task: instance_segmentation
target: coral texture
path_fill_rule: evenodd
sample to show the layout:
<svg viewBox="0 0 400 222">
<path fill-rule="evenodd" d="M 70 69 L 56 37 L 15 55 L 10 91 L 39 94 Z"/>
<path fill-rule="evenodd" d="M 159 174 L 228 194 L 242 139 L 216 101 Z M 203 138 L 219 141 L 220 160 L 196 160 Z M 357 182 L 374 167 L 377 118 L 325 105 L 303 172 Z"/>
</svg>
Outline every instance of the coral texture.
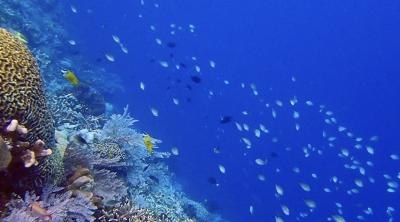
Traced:
<svg viewBox="0 0 400 222">
<path fill-rule="evenodd" d="M 100 169 L 102 170 L 96 170 L 94 173 L 95 182 L 94 187 L 93 193 L 98 196 L 100 196 L 103 198 L 103 202 L 105 205 L 109 205 L 114 202 L 118 201 L 127 196 L 127 188 L 122 180 L 118 178 L 116 173 L 105 169 Z"/>
<path fill-rule="evenodd" d="M 47 158 L 45 164 L 41 164 L 40 166 L 40 170 L 43 176 L 43 177 L 47 177 L 46 180 L 52 184 L 60 184 L 62 181 L 64 177 L 64 157 L 66 149 L 68 144 L 67 137 L 65 132 L 57 131 L 56 130 L 55 135 L 56 142 L 54 151 L 51 157 L 52 158 Z"/>
<path fill-rule="evenodd" d="M 113 114 L 103 127 L 101 135 L 102 139 L 111 139 L 116 142 L 120 144 L 126 144 L 133 145 L 138 142 L 142 142 L 141 138 L 138 139 L 136 136 L 137 135 L 136 131 L 131 128 L 131 127 L 134 123 L 138 121 L 138 120 L 133 119 L 128 112 L 128 106 L 124 108 L 124 112 L 121 116 L 121 114 Z"/>
<path fill-rule="evenodd" d="M 131 201 L 125 201 L 117 204 L 112 207 L 107 207 L 101 211 L 101 216 L 97 219 L 101 222 L 121 221 L 144 222 L 153 222 L 158 221 L 156 216 L 155 213 L 147 209 L 141 208 L 136 207 Z"/>
<path fill-rule="evenodd" d="M 27 221 L 47 221 L 60 222 L 72 219 L 79 222 L 94 221 L 93 215 L 96 208 L 89 200 L 82 196 L 72 197 L 72 191 L 63 192 L 63 188 L 51 187 L 47 187 L 43 190 L 43 194 L 39 197 L 32 192 L 27 192 L 23 200 L 20 198 L 13 199 L 8 205 L 10 212 L 8 216 L 3 219 L 8 222 L 19 221 L 24 222 Z"/>
<path fill-rule="evenodd" d="M 118 158 L 120 161 L 124 161 L 127 159 L 126 155 L 124 151 L 120 146 L 120 145 L 116 143 L 110 142 L 104 141 L 106 142 L 102 142 L 93 144 L 94 149 L 99 153 L 102 158 L 110 159 L 114 158 Z"/>
<path fill-rule="evenodd" d="M 11 119 L 15 119 L 30 130 L 28 133 L 28 138 L 32 144 L 37 140 L 41 139 L 45 142 L 46 146 L 50 147 L 54 145 L 54 129 L 52 119 L 48 111 L 42 87 L 42 83 L 38 67 L 34 58 L 26 46 L 19 40 L 10 33 L 4 29 L 0 29 L 0 128 L 5 128 Z"/>
</svg>

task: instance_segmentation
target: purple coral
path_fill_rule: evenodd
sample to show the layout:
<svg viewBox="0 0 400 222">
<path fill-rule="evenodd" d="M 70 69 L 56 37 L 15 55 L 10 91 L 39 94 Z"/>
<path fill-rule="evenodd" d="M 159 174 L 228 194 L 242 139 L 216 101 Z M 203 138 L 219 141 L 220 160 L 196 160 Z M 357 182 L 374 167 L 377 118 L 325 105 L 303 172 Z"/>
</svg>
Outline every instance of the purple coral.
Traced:
<svg viewBox="0 0 400 222">
<path fill-rule="evenodd" d="M 43 194 L 39 197 L 32 192 L 27 192 L 23 200 L 20 198 L 13 199 L 8 205 L 10 212 L 8 216 L 4 218 L 4 221 L 19 221 L 23 222 L 38 221 L 44 221 L 61 222 L 66 220 L 64 219 L 73 219 L 78 222 L 95 221 L 93 215 L 96 208 L 90 201 L 90 200 L 81 196 L 72 197 L 72 191 L 63 192 L 63 188 L 53 187 L 47 187 L 43 190 Z"/>
</svg>

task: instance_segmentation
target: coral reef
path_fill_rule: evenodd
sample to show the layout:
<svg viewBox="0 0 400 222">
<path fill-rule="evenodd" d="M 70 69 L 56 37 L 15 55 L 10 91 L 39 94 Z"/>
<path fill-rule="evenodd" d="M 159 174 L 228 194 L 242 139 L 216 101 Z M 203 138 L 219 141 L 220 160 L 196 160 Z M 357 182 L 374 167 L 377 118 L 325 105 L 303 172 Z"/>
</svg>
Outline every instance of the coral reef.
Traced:
<svg viewBox="0 0 400 222">
<path fill-rule="evenodd" d="M 8 205 L 9 211 L 9 215 L 4 218 L 4 221 L 9 222 L 19 221 L 23 222 L 28 221 L 57 221 L 61 222 L 70 219 L 81 222 L 92 221 L 95 219 L 93 215 L 96 208 L 87 198 L 80 196 L 73 197 L 71 191 L 64 192 L 63 188 L 51 187 L 45 187 L 40 197 L 32 192 L 26 192 L 24 199 L 17 197 L 10 201 Z"/>
<path fill-rule="evenodd" d="M 121 162 L 125 162 L 127 161 L 127 157 L 125 152 L 119 144 L 112 142 L 110 142 L 106 140 L 106 141 L 94 143 L 92 146 L 95 151 L 99 154 L 101 158 L 109 159 L 118 158 L 118 161 Z"/>
<path fill-rule="evenodd" d="M 128 112 L 128 106 L 126 106 L 122 115 L 120 114 L 115 114 L 111 115 L 110 119 L 106 122 L 101 132 L 101 136 L 103 140 L 110 139 L 120 144 L 126 144 L 133 145 L 138 142 L 142 142 L 141 136 L 138 137 L 139 134 L 134 130 L 131 127 L 134 123 L 138 121 L 132 118 Z"/>
<path fill-rule="evenodd" d="M 0 132 L 0 211 L 4 212 L 0 217 L 2 221 L 99 221 L 224 221 L 217 215 L 211 214 L 202 204 L 187 197 L 178 184 L 174 182 L 174 175 L 169 169 L 165 161 L 171 155 L 166 152 L 148 152 L 143 142 L 145 135 L 134 128 L 135 119 L 130 116 L 127 106 L 122 114 L 107 115 L 114 105 L 106 102 L 123 91 L 118 74 L 108 72 L 99 65 L 88 62 L 79 52 L 79 44 L 75 46 L 68 44 L 69 36 L 59 21 L 64 15 L 60 2 L 52 0 L 34 0 L 30 1 L 4 0 L 0 9 L 0 25 L 14 32 L 21 32 L 26 38 L 24 44 L 5 30 L 0 30 L 0 129 L 8 128 L 12 119 L 19 120 L 12 130 Z M 62 77 L 61 70 L 73 70 L 84 87 L 73 86 Z M 21 196 L 25 194 L 25 198 L 11 198 L 12 191 Z M 162 141 L 152 138 L 155 149 Z M 55 188 L 49 184 L 61 185 L 65 188 Z M 3 207 L 7 201 L 9 206 L 5 212 Z M 49 112 L 55 120 L 53 125 Z M 51 151 L 50 157 L 39 157 L 50 154 L 49 147 Z M 41 77 L 35 59 L 40 67 Z M 11 47 L 13 54 L 6 50 Z"/>
<path fill-rule="evenodd" d="M 71 130 L 78 130 L 85 129 L 92 130 L 100 128 L 104 121 L 104 115 L 97 116 L 89 115 L 84 115 L 85 111 L 87 107 L 75 98 L 75 96 L 71 93 L 68 94 L 56 94 L 49 96 L 49 107 L 54 118 L 56 126 L 62 129 Z"/>
<path fill-rule="evenodd" d="M 158 221 L 157 218 L 156 214 L 147 209 L 141 208 L 136 207 L 131 201 L 125 201 L 120 203 L 119 203 L 112 207 L 107 207 L 101 210 L 101 214 L 98 218 L 98 222 L 124 221 L 135 222 L 153 222 Z"/>
<path fill-rule="evenodd" d="M 0 135 L 2 169 L 0 171 L 0 176 L 3 180 L 0 180 L 0 211 L 4 206 L 3 199 L 8 199 L 11 192 L 23 192 L 28 189 L 37 189 L 41 187 L 36 185 L 42 181 L 37 177 L 39 174 L 36 167 L 40 158 L 47 156 L 52 154 L 52 150 L 44 148 L 44 143 L 41 139 L 32 144 L 24 140 L 28 131 L 25 127 L 19 124 L 17 120 L 12 120 L 3 132 L 2 136 Z"/>
<path fill-rule="evenodd" d="M 16 122 L 27 129 L 26 137 L 29 143 L 33 144 L 33 149 L 27 149 L 29 144 L 19 145 L 15 145 L 20 148 L 12 150 L 13 156 L 19 155 L 23 160 L 26 168 L 38 164 L 35 157 L 40 156 L 49 156 L 33 150 L 38 150 L 41 146 L 54 147 L 54 130 L 53 121 L 48 111 L 42 84 L 40 73 L 34 58 L 24 43 L 4 29 L 0 29 L 0 128 L 5 128 L 11 119 L 15 119 Z M 52 156 L 42 161 L 40 165 L 48 168 L 56 161 L 52 161 Z M 53 172 L 58 173 L 54 170 L 50 171 L 45 171 L 39 172 L 47 178 L 51 177 Z M 18 175 L 19 168 L 9 170 L 11 174 Z M 24 142 L 24 138 L 19 138 L 18 143 Z M 29 176 L 33 172 L 29 172 L 25 177 Z M 17 143 L 14 137 L 14 143 Z M 37 142 L 41 140 L 45 142 Z"/>
<path fill-rule="evenodd" d="M 54 130 L 52 118 L 48 112 L 39 71 L 35 60 L 26 45 L 16 38 L 9 32 L 4 29 L 0 29 L 0 91 L 1 95 L 0 100 L 0 128 L 3 129 L 8 125 L 10 119 L 17 119 L 21 124 L 30 129 L 28 133 L 28 140 L 32 143 L 41 138 L 49 147 L 54 146 Z"/>
<path fill-rule="evenodd" d="M 65 153 L 67 146 L 68 143 L 66 133 L 61 131 L 56 131 L 55 133 L 55 137 L 56 141 L 55 148 L 51 158 L 46 158 L 48 159 L 44 160 L 45 162 L 46 163 L 39 166 L 42 177 L 46 179 L 45 180 L 51 184 L 60 184 L 64 178 L 64 163 L 63 165 Z"/>
<path fill-rule="evenodd" d="M 87 108 L 83 110 L 84 114 L 96 116 L 102 115 L 105 111 L 106 106 L 104 96 L 97 90 L 93 87 L 92 87 L 87 84 L 80 84 L 79 86 L 74 88 L 72 92 L 76 98 L 87 106 Z"/>
<path fill-rule="evenodd" d="M 8 166 L 10 163 L 12 159 L 12 156 L 10 151 L 7 145 L 1 136 L 0 137 L 0 171 L 5 170 Z"/>
<path fill-rule="evenodd" d="M 103 169 L 99 170 L 95 170 L 94 173 L 94 181 L 93 192 L 94 194 L 103 198 L 103 204 L 107 205 L 111 205 L 126 197 L 128 188 L 126 187 L 124 182 L 120 179 L 118 178 L 117 174 L 106 169 Z"/>
</svg>

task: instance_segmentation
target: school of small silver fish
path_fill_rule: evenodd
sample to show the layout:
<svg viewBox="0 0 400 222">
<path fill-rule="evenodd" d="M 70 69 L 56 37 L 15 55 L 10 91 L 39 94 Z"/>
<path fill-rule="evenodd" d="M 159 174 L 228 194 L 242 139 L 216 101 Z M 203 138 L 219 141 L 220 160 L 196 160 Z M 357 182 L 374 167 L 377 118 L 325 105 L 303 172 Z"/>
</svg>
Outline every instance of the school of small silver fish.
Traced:
<svg viewBox="0 0 400 222">
<path fill-rule="evenodd" d="M 274 151 L 278 151 L 280 156 L 290 156 L 283 165 L 270 163 L 269 151 L 265 150 L 264 154 L 248 160 L 248 165 L 242 168 L 256 168 L 259 173 L 255 173 L 252 177 L 254 181 L 265 184 L 265 192 L 273 193 L 279 210 L 270 221 L 282 222 L 286 220 L 290 221 L 294 218 L 298 221 L 304 221 L 320 207 L 329 203 L 331 212 L 324 211 L 325 216 L 322 220 L 338 222 L 353 221 L 369 221 L 368 217 L 377 212 L 367 203 L 361 202 L 356 206 L 349 206 L 347 202 L 336 200 L 336 196 L 346 196 L 354 201 L 360 193 L 373 191 L 375 196 L 390 195 L 390 198 L 400 200 L 399 190 L 400 176 L 400 167 L 398 172 L 386 172 L 380 167 L 383 163 L 400 166 L 400 153 L 393 153 L 388 156 L 383 156 L 379 144 L 379 137 L 375 135 L 363 136 L 359 135 L 339 119 L 328 106 L 318 101 L 298 95 L 294 92 L 289 98 L 281 98 L 273 93 L 273 89 L 266 92 L 259 90 L 256 84 L 251 82 L 238 82 L 227 79 L 219 79 L 220 84 L 218 89 L 204 88 L 204 92 L 210 101 L 219 96 L 225 96 L 223 90 L 229 86 L 248 94 L 262 105 L 264 110 L 252 111 L 250 107 L 241 107 L 242 111 L 231 115 L 241 117 L 233 119 L 229 126 L 237 130 L 237 139 L 244 158 L 250 158 L 254 152 L 258 153 L 266 147 L 275 147 Z M 194 55 L 188 55 L 192 62 L 199 63 L 188 68 L 194 73 L 204 75 L 214 75 L 219 64 L 213 59 L 202 59 Z M 183 32 L 187 32 L 196 35 L 197 27 L 193 24 L 181 24 L 171 23 L 168 28 L 170 36 L 176 36 Z M 182 69 L 181 65 L 175 61 L 161 58 L 156 60 L 156 64 L 166 72 Z M 389 203 L 382 203 L 386 210 L 386 218 L 381 221 L 395 221 L 394 216 L 398 209 Z M 214 167 L 221 177 L 234 174 L 223 162 L 215 162 Z M 109 39 L 119 46 L 123 53 L 128 54 L 128 49 L 117 34 L 113 34 Z M 149 112 L 155 118 L 159 118 L 163 114 L 162 107 L 155 106 L 149 107 Z M 144 7 L 148 4 L 156 9 L 162 7 L 162 2 L 157 3 L 138 0 L 138 6 Z M 306 121 L 310 119 L 325 126 L 320 129 L 310 130 Z M 315 134 L 316 141 L 305 142 L 300 139 L 309 131 Z M 256 207 L 254 203 L 248 203 L 247 213 L 253 215 L 262 210 Z M 154 43 L 160 47 L 166 47 L 167 41 L 159 37 L 154 37 Z M 297 183 L 285 183 L 285 177 L 281 176 L 282 172 L 292 175 L 291 181 L 296 177 Z M 170 97 L 169 101 L 178 107 L 185 98 Z M 209 150 L 215 155 L 225 155 L 227 151 L 214 147 Z M 346 218 L 345 213 L 348 208 L 356 212 L 357 218 Z M 149 87 L 147 83 L 140 81 L 136 85 L 144 93 Z M 116 60 L 111 50 L 107 51 L 105 58 L 112 63 Z M 293 141 L 284 141 L 279 139 L 286 133 L 293 135 Z M 156 36 L 159 24 L 151 24 L 148 29 Z M 376 183 L 386 183 L 386 190 L 374 190 Z M 292 85 L 300 84 L 296 77 L 292 76 L 287 83 Z M 181 155 L 179 149 L 174 146 L 169 151 L 175 156 Z M 82 12 L 78 7 L 70 5 L 70 9 L 74 13 Z M 253 118 L 264 120 L 255 124 L 245 121 Z M 286 196 L 289 190 L 297 192 L 297 197 Z M 218 189 L 225 189 L 223 180 L 218 183 Z M 73 40 L 69 40 L 67 44 L 74 45 L 78 44 Z M 145 19 L 144 14 L 137 14 L 138 18 Z M 314 163 L 318 162 L 325 162 L 325 167 Z M 281 126 L 282 122 L 291 127 Z M 260 146 L 261 139 L 265 145 Z M 319 198 L 313 198 L 317 193 Z M 220 132 L 224 131 L 221 126 Z M 347 180 L 351 177 L 352 181 Z"/>
</svg>

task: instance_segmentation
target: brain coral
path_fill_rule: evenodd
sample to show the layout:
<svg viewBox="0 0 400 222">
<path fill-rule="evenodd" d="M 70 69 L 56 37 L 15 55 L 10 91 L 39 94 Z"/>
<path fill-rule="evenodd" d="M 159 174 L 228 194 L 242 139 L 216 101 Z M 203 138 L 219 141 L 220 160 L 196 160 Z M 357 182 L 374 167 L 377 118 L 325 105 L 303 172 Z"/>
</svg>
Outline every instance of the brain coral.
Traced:
<svg viewBox="0 0 400 222">
<path fill-rule="evenodd" d="M 39 139 L 45 142 L 45 146 L 49 148 L 54 149 L 55 142 L 53 121 L 48 110 L 42 86 L 42 82 L 39 70 L 36 61 L 25 44 L 4 29 L 0 29 L 0 129 L 4 129 L 9 124 L 11 120 L 15 119 L 28 129 L 27 140 L 32 144 Z M 24 189 L 28 187 L 33 178 L 40 179 L 36 177 L 32 177 L 32 174 L 36 174 L 36 169 L 21 169 L 13 165 L 9 176 L 14 180 L 18 180 L 20 183 L 13 183 L 13 186 L 23 186 L 15 189 Z M 54 154 L 42 161 L 39 161 L 40 178 L 46 180 L 50 179 L 61 172 L 62 169 L 53 163 L 59 161 Z M 0 131 L 0 136 L 4 132 Z"/>
<path fill-rule="evenodd" d="M 38 139 L 42 139 L 46 144 L 49 148 L 54 145 L 54 130 L 53 121 L 48 111 L 42 87 L 42 83 L 37 64 L 34 58 L 27 47 L 10 33 L 4 29 L 0 29 L 0 129 L 4 129 L 12 119 L 16 119 L 29 130 L 28 136 L 28 140 L 32 143 Z"/>
</svg>

